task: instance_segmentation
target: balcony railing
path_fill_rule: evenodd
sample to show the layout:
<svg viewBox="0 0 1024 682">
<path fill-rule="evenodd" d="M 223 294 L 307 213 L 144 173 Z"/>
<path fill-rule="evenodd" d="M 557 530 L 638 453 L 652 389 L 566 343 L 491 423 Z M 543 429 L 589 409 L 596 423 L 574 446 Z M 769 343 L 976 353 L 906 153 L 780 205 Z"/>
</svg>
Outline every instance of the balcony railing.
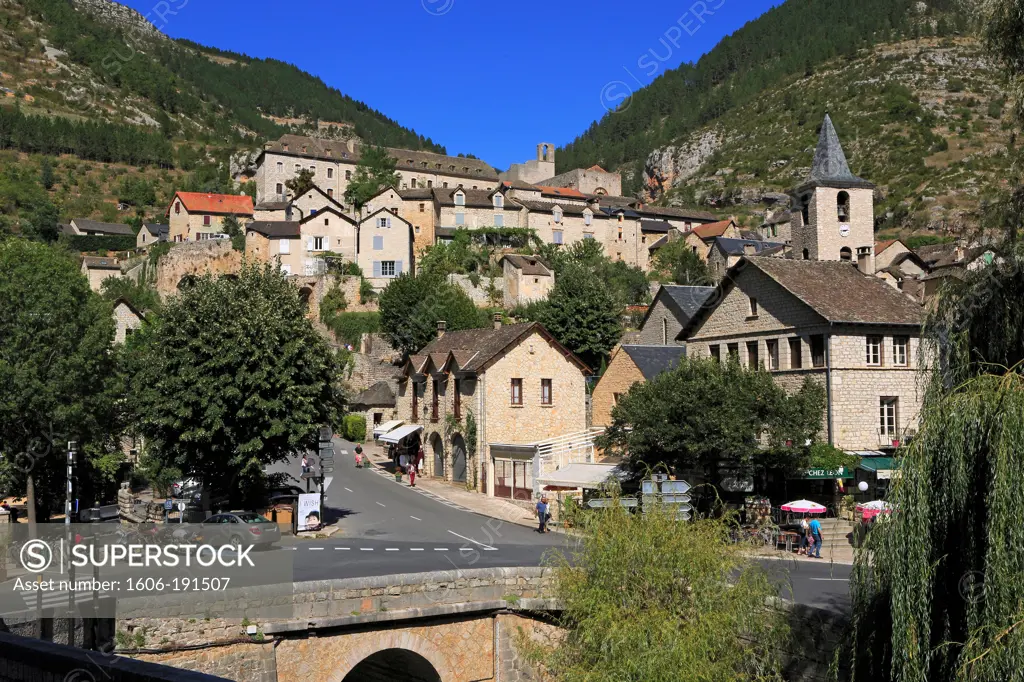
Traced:
<svg viewBox="0 0 1024 682">
<path fill-rule="evenodd" d="M 917 432 L 916 428 L 908 428 L 902 430 L 894 429 L 878 429 L 878 446 L 882 448 L 898 448 L 907 444 L 908 441 L 915 436 Z"/>
</svg>

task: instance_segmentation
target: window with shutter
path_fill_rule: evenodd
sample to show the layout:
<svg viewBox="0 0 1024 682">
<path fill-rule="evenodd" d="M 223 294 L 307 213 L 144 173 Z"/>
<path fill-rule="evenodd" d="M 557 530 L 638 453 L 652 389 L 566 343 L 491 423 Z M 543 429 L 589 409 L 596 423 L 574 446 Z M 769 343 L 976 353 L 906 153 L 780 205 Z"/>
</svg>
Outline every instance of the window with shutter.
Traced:
<svg viewBox="0 0 1024 682">
<path fill-rule="evenodd" d="M 373 277 L 377 278 L 381 277 L 381 261 L 373 261 Z"/>
<path fill-rule="evenodd" d="M 395 268 L 394 273 L 396 277 L 402 274 L 403 270 L 402 271 L 403 263 L 400 259 L 395 262 Z"/>
<path fill-rule="evenodd" d="M 383 236 L 373 236 L 373 250 L 378 251 L 383 250 Z"/>
</svg>

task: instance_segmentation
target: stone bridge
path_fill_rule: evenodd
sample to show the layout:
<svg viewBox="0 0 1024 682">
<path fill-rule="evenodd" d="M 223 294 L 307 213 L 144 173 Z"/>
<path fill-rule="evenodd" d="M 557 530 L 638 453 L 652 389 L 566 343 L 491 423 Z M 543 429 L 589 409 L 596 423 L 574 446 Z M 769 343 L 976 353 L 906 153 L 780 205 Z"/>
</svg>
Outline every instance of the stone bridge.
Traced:
<svg viewBox="0 0 1024 682">
<path fill-rule="evenodd" d="M 241 599 L 252 616 L 244 620 L 184 618 L 173 598 L 120 601 L 117 628 L 119 640 L 136 643 L 137 649 L 118 649 L 122 655 L 240 681 L 368 682 L 402 680 L 413 682 L 525 681 L 536 679 L 515 646 L 520 633 L 535 640 L 550 641 L 560 633 L 554 622 L 558 606 L 545 596 L 552 577 L 548 571 L 537 568 L 485 569 L 309 582 L 223 595 L 218 600 Z M 269 606 L 291 610 L 291 617 L 261 618 Z"/>
</svg>

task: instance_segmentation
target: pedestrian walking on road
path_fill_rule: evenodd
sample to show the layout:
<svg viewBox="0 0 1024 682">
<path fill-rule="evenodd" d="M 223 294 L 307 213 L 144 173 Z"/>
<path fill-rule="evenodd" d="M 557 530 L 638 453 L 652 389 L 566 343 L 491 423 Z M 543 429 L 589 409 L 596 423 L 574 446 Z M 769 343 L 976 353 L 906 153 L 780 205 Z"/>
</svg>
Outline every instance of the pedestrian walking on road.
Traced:
<svg viewBox="0 0 1024 682">
<path fill-rule="evenodd" d="M 801 533 L 799 554 L 810 554 L 813 550 L 809 548 L 813 540 L 811 536 L 808 519 L 806 517 L 802 518 L 800 523 L 801 527 L 800 533 Z"/>
<path fill-rule="evenodd" d="M 305 474 L 310 472 L 310 469 L 307 456 L 303 455 L 301 462 L 301 473 Z"/>
<path fill-rule="evenodd" d="M 810 551 L 814 551 L 813 558 L 821 558 L 820 552 L 822 545 L 821 525 L 819 520 L 816 518 L 810 521 L 809 526 L 812 538 L 812 547 L 808 554 L 810 557 Z"/>
<path fill-rule="evenodd" d="M 539 525 L 538 532 L 540 533 L 551 532 L 546 528 L 550 515 L 548 512 L 548 497 L 543 496 L 536 506 L 536 511 Z"/>
<path fill-rule="evenodd" d="M 357 468 L 362 468 L 363 455 L 363 451 L 360 445 L 357 444 L 354 450 L 355 454 L 355 462 Z"/>
</svg>

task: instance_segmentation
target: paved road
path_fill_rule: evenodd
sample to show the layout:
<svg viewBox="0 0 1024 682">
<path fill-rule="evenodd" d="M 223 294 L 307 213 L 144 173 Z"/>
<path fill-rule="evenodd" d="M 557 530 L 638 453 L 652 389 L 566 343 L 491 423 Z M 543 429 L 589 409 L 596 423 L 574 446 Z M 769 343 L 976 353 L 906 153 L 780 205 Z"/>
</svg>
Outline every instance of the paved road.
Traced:
<svg viewBox="0 0 1024 682">
<path fill-rule="evenodd" d="M 503 566 L 537 566 L 546 551 L 567 546 L 565 536 L 555 533 L 542 536 L 528 528 L 477 514 L 419 488 L 409 488 L 406 477 L 401 485 L 379 468 L 355 468 L 351 443 L 337 440 L 334 478 L 326 492 L 327 517 L 339 518 L 340 531 L 327 541 L 299 541 L 284 551 L 295 551 L 295 580 L 305 580 Z M 298 478 L 301 466 L 298 460 L 276 466 L 272 471 L 282 471 Z"/>
<path fill-rule="evenodd" d="M 352 454 L 353 444 L 336 440 L 336 475 L 327 491 L 327 507 L 339 516 L 341 531 L 329 540 L 297 543 L 284 550 L 295 552 L 295 580 L 306 580 L 501 566 L 537 566 L 546 552 L 567 548 L 566 536 L 554 533 L 542 536 L 525 527 L 482 516 L 405 483 L 399 484 L 379 469 L 356 469 Z M 763 564 L 786 585 L 781 596 L 811 605 L 845 610 L 849 605 L 849 566 L 802 558 L 798 559 L 764 559 Z M 298 459 L 277 469 L 298 477 L 300 466 Z"/>
</svg>

